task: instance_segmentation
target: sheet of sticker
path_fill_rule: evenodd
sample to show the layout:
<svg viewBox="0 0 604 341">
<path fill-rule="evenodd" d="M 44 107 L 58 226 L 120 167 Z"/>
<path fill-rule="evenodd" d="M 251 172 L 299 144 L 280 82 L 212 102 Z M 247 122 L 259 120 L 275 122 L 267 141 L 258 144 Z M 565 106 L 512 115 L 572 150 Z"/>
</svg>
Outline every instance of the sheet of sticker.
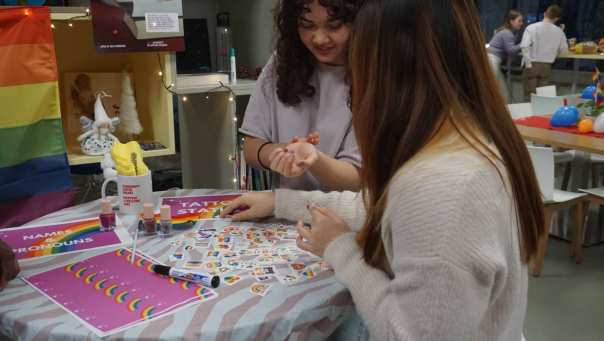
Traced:
<svg viewBox="0 0 604 341">
<path fill-rule="evenodd" d="M 274 223 L 236 223 L 225 220 L 203 220 L 197 222 L 192 230 L 176 237 L 171 242 L 171 247 L 168 261 L 176 263 L 176 266 L 192 269 L 199 269 L 221 277 L 221 285 L 233 286 L 243 279 L 248 278 L 254 278 L 255 282 L 249 288 L 251 294 L 266 296 L 274 284 L 293 285 L 312 279 L 323 271 L 330 270 L 327 264 L 319 258 L 298 248 L 296 244 L 297 232 L 294 226 Z"/>
</svg>

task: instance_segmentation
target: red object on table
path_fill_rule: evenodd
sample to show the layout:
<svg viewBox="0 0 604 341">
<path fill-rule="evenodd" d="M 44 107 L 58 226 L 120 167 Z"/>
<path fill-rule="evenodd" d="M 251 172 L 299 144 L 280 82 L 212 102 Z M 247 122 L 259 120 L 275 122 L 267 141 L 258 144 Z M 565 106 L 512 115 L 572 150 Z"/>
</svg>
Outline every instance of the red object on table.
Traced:
<svg viewBox="0 0 604 341">
<path fill-rule="evenodd" d="M 593 132 L 589 133 L 580 133 L 576 126 L 568 127 L 555 127 L 551 126 L 550 121 L 551 118 L 547 116 L 530 116 L 523 118 L 514 120 L 514 124 L 525 126 L 546 129 L 567 133 L 587 136 L 599 138 L 604 138 L 604 133 L 597 133 Z"/>
</svg>

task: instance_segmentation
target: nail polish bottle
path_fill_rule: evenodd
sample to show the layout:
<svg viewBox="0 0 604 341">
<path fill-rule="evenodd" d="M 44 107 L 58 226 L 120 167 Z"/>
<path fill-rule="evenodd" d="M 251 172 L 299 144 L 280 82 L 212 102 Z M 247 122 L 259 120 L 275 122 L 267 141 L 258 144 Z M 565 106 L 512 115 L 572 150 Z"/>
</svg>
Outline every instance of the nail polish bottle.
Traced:
<svg viewBox="0 0 604 341">
<path fill-rule="evenodd" d="M 169 237 L 172 233 L 171 207 L 168 205 L 162 205 L 160 208 L 160 218 L 159 229 L 158 233 L 160 237 Z"/>
<path fill-rule="evenodd" d="M 115 228 L 116 222 L 116 216 L 112 208 L 111 202 L 107 199 L 101 199 L 101 213 L 99 217 L 100 221 L 100 231 L 106 232 L 111 231 Z"/>
<path fill-rule="evenodd" d="M 154 213 L 154 208 L 153 204 L 147 203 L 145 203 L 143 207 L 143 219 L 144 231 L 144 235 L 153 235 L 157 233 L 156 224 Z"/>
</svg>

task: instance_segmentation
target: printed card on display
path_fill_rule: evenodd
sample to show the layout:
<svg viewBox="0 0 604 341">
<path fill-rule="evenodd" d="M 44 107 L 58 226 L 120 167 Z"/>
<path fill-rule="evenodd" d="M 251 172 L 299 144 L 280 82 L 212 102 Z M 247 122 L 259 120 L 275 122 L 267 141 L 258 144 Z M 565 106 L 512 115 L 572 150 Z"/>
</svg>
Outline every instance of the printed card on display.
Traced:
<svg viewBox="0 0 604 341">
<path fill-rule="evenodd" d="M 109 247 L 114 247 L 131 243 L 131 238 L 125 229 L 121 228 L 121 223 L 118 218 L 117 223 L 118 227 L 111 231 L 106 232 L 100 231 L 100 220 L 96 218 L 54 224 L 2 229 L 0 231 L 0 239 L 11 247 L 16 257 L 19 261 L 42 257 L 55 256 L 60 254 L 99 249 Z"/>
<path fill-rule="evenodd" d="M 232 194 L 228 195 L 215 195 L 199 196 L 177 197 L 166 197 L 162 198 L 162 205 L 169 205 L 171 208 L 172 217 L 186 217 L 191 220 L 215 219 L 219 218 L 221 212 L 234 200 L 240 196 L 240 194 Z"/>
</svg>

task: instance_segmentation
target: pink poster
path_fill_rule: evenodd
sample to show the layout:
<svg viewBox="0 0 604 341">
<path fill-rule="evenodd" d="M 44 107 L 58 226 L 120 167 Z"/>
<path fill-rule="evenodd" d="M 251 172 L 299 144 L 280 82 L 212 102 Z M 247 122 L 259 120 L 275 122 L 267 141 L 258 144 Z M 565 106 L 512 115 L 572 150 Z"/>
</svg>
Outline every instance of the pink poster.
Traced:
<svg viewBox="0 0 604 341">
<path fill-rule="evenodd" d="M 152 272 L 152 259 L 137 251 L 133 265 L 130 261 L 131 251 L 124 249 L 118 250 L 92 257 L 82 261 L 25 278 L 29 284 L 66 310 L 101 337 L 115 333 L 152 319 L 158 318 L 173 313 L 177 310 L 219 296 L 213 290 L 190 283 L 158 275 Z"/>
<path fill-rule="evenodd" d="M 189 220 L 193 221 L 205 219 L 217 219 L 224 208 L 230 204 L 234 200 L 240 196 L 240 194 L 232 194 L 228 195 L 218 195 L 198 196 L 176 197 L 166 197 L 162 198 L 162 205 L 167 205 L 171 206 L 172 217 L 186 218 Z"/>
<path fill-rule="evenodd" d="M 120 245 L 131 241 L 130 237 L 126 231 L 120 228 L 107 232 L 100 232 L 100 222 L 98 218 L 89 219 L 57 224 L 4 229 L 0 230 L 0 239 L 11 246 L 18 260 L 49 256 L 64 253 L 75 252 L 100 248 L 110 246 Z"/>
</svg>

